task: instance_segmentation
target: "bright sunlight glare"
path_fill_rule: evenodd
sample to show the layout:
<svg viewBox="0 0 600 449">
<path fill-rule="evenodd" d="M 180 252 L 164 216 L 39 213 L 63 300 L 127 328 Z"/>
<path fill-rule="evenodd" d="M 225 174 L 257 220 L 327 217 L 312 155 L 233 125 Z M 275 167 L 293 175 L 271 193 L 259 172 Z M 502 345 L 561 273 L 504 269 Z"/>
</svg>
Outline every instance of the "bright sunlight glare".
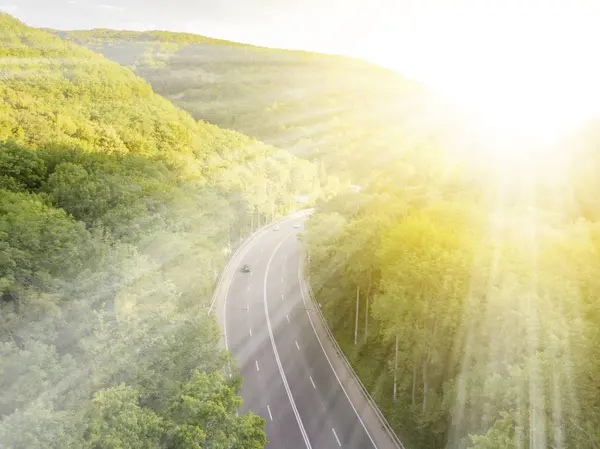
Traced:
<svg viewBox="0 0 600 449">
<path fill-rule="evenodd" d="M 423 9 L 421 21 L 416 13 L 413 22 L 421 25 L 406 32 L 410 39 L 410 43 L 389 45 L 385 50 L 373 50 L 369 58 L 411 76 L 437 90 L 470 115 L 482 126 L 497 135 L 514 135 L 539 145 L 549 144 L 594 116 L 600 115 L 600 68 L 594 47 L 598 41 L 598 32 L 595 25 L 600 17 L 600 6 L 582 1 L 562 2 L 464 2 L 454 2 L 444 10 L 440 4 L 432 10 Z"/>
</svg>

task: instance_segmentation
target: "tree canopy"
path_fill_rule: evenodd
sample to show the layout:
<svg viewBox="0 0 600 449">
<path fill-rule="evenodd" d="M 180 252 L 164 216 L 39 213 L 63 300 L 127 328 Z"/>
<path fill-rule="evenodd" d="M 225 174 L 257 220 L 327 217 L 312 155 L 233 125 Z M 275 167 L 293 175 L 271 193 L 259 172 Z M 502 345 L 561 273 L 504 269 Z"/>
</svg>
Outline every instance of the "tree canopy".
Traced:
<svg viewBox="0 0 600 449">
<path fill-rule="evenodd" d="M 421 85 L 392 71 L 356 59 L 298 51 L 286 51 L 239 44 L 186 33 L 92 30 L 88 31 L 54 31 L 57 35 L 99 52 L 111 59 L 127 66 L 150 83 L 155 90 L 198 119 L 236 130 L 282 148 L 298 156 L 320 162 L 328 173 L 359 183 L 372 176 L 372 169 L 394 163 L 402 155 L 397 143 L 407 138 L 423 141 L 432 137 L 415 135 L 414 126 L 424 129 L 419 122 L 436 120 L 427 113 L 428 93 Z"/>
<path fill-rule="evenodd" d="M 295 195 L 313 195 L 320 189 L 317 169 L 312 164 L 242 134 L 199 121 L 154 93 L 150 85 L 123 67 L 91 51 L 1 14 L 0 21 L 0 247 L 0 446 L 16 448 L 185 448 L 257 448 L 266 445 L 263 419 L 253 415 L 237 415 L 242 385 L 240 378 L 223 378 L 229 356 L 220 347 L 218 325 L 206 312 L 216 277 L 227 257 L 245 235 L 270 220 L 296 208 Z"/>
<path fill-rule="evenodd" d="M 303 238 L 310 257 L 309 279 L 335 337 L 406 447 L 477 449 L 600 448 L 600 281 L 600 203 L 597 198 L 599 163 L 597 121 L 555 145 L 567 155 L 561 160 L 541 157 L 531 165 L 503 165 L 480 148 L 486 143 L 423 87 L 388 70 L 348 58 L 260 48 L 183 33 L 99 30 L 70 32 L 32 29 L 3 13 L 0 17 L 0 341 L 0 445 L 18 448 L 76 447 L 257 448 L 265 445 L 264 422 L 252 414 L 237 416 L 241 379 L 222 377 L 229 358 L 219 347 L 219 329 L 205 311 L 216 276 L 227 256 L 249 231 L 295 208 L 296 195 L 320 196 Z M 341 187 L 358 184 L 353 193 Z"/>
</svg>

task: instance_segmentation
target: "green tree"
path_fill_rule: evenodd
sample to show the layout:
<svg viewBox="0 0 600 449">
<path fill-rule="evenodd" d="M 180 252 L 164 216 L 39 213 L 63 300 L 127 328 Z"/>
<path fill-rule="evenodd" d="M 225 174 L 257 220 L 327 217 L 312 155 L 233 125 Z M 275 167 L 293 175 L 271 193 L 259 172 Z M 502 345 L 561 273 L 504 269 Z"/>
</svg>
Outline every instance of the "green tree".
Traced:
<svg viewBox="0 0 600 449">
<path fill-rule="evenodd" d="M 170 408 L 170 416 L 174 426 L 169 432 L 169 447 L 180 449 L 195 448 L 219 449 L 227 447 L 234 449 L 262 449 L 267 442 L 264 431 L 265 420 L 249 412 L 247 415 L 236 416 L 236 410 L 241 404 L 241 399 L 236 394 L 242 385 L 239 379 L 228 382 L 218 373 L 202 374 L 195 372 L 191 381 L 185 385 Z"/>
<path fill-rule="evenodd" d="M 16 191 L 20 190 L 37 191 L 40 187 L 47 176 L 47 170 L 43 161 L 33 152 L 25 149 L 12 142 L 0 143 L 0 183 L 0 188 L 4 188 Z"/>
<path fill-rule="evenodd" d="M 163 420 L 151 410 L 139 406 L 139 393 L 134 389 L 122 384 L 116 387 L 99 391 L 94 394 L 93 404 L 90 414 L 90 418 L 88 443 L 90 448 L 105 449 L 118 449 L 122 448 L 141 449 L 158 449 L 163 447 L 160 443 L 164 431 L 163 426 Z"/>
</svg>

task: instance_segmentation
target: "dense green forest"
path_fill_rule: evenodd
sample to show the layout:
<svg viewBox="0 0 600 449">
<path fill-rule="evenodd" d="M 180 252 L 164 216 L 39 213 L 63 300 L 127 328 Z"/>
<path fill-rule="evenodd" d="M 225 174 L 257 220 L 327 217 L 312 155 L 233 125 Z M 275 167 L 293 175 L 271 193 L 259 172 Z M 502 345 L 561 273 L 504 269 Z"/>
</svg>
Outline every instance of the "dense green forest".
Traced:
<svg viewBox="0 0 600 449">
<path fill-rule="evenodd" d="M 15 447 L 183 447 L 188 435 L 216 442 L 225 426 L 240 448 L 260 447 L 264 437 L 258 417 L 234 417 L 239 382 L 219 377 L 227 358 L 218 350 L 216 326 L 200 312 L 229 249 L 252 228 L 292 208 L 296 193 L 322 194 L 305 233 L 311 285 L 342 348 L 408 449 L 600 448 L 600 219 L 598 130 L 596 122 L 550 149 L 569 156 L 507 161 L 486 153 L 485 141 L 414 82 L 367 63 L 346 58 L 260 48 L 180 33 L 110 31 L 51 32 L 62 40 L 3 16 L 0 123 L 2 208 L 0 227 L 2 310 L 3 419 L 0 439 L 20 438 Z M 336 193 L 337 179 L 361 184 L 361 193 Z M 201 422 L 189 397 L 212 405 Z M 122 433 L 124 416 L 135 416 L 135 433 Z M 177 110 L 153 89 L 192 115 Z"/>
<path fill-rule="evenodd" d="M 355 368 L 406 445 L 415 449 L 594 448 L 600 448 L 600 332 L 600 266 L 598 256 L 600 216 L 597 173 L 600 168 L 596 122 L 532 159 L 524 157 L 507 158 L 487 148 L 519 145 L 509 140 L 495 141 L 466 126 L 464 118 L 430 96 L 416 83 L 366 63 L 345 58 L 251 47 L 192 35 L 161 32 L 136 33 L 95 30 L 60 34 L 132 68 L 159 92 L 198 118 L 247 133 L 318 162 L 320 171 L 362 185 L 361 194 L 345 193 L 321 202 L 307 228 L 305 239 L 310 255 L 311 283 L 335 334 Z M 359 301 L 357 340 L 354 344 L 357 296 Z"/>
<path fill-rule="evenodd" d="M 440 131 L 438 113 L 449 119 L 448 113 L 416 82 L 401 77 L 398 73 L 355 59 L 304 52 L 269 49 L 215 40 L 192 34 L 163 32 L 138 32 L 103 30 L 57 32 L 60 36 L 102 53 L 107 57 L 132 68 L 136 74 L 147 80 L 156 91 L 199 119 L 255 137 L 298 155 L 320 163 L 322 171 L 358 184 L 372 177 L 377 168 L 398 162 L 403 157 L 396 149 L 397 142 L 418 139 L 420 145 L 428 146 Z M 414 128 L 428 129 L 427 133 L 417 136 Z"/>
<path fill-rule="evenodd" d="M 366 185 L 360 193 L 341 195 L 318 204 L 318 212 L 308 221 L 305 241 L 310 254 L 311 283 L 336 336 L 360 376 L 407 447 L 485 449 L 526 448 L 600 448 L 600 257 L 600 211 L 596 190 L 600 159 L 595 133 L 582 131 L 580 135 L 560 144 L 567 145 L 571 155 L 554 168 L 530 166 L 489 167 L 485 177 L 468 177 L 469 167 L 459 173 L 455 188 L 418 177 L 407 179 L 393 167 L 385 180 Z"/>
<path fill-rule="evenodd" d="M 230 251 L 254 228 L 297 207 L 293 198 L 298 194 L 313 195 L 321 189 L 317 169 L 310 163 L 248 137 L 196 120 L 153 92 L 151 86 L 128 70 L 104 57 L 2 14 L 0 18 L 0 305 L 0 446 L 15 448 L 260 448 L 266 444 L 263 419 L 251 414 L 237 416 L 241 379 L 222 375 L 229 359 L 219 344 L 220 330 L 206 310 L 215 280 Z"/>
</svg>

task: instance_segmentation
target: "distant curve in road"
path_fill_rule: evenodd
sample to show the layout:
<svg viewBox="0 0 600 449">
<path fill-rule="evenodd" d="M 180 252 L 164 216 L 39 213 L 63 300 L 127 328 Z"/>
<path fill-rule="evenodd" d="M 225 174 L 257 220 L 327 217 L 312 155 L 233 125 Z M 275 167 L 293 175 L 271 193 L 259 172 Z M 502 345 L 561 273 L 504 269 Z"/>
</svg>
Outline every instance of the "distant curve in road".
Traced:
<svg viewBox="0 0 600 449">
<path fill-rule="evenodd" d="M 319 336 L 310 314 L 311 302 L 307 300 L 302 271 L 302 256 L 296 235 L 303 230 L 305 216 L 295 216 L 281 222 L 278 232 L 271 228 L 257 236 L 231 262 L 230 273 L 221 287 L 224 297 L 221 309 L 225 344 L 236 362 L 243 380 L 243 411 L 251 410 L 265 419 L 269 449 L 332 449 L 339 448 L 364 449 L 385 449 L 397 447 L 379 426 L 366 424 L 360 415 L 370 407 L 355 395 L 352 401 L 343 385 L 349 377 L 348 373 L 336 372 L 341 370 L 324 348 L 323 336 Z M 252 270 L 248 273 L 241 268 L 248 263 Z"/>
</svg>

